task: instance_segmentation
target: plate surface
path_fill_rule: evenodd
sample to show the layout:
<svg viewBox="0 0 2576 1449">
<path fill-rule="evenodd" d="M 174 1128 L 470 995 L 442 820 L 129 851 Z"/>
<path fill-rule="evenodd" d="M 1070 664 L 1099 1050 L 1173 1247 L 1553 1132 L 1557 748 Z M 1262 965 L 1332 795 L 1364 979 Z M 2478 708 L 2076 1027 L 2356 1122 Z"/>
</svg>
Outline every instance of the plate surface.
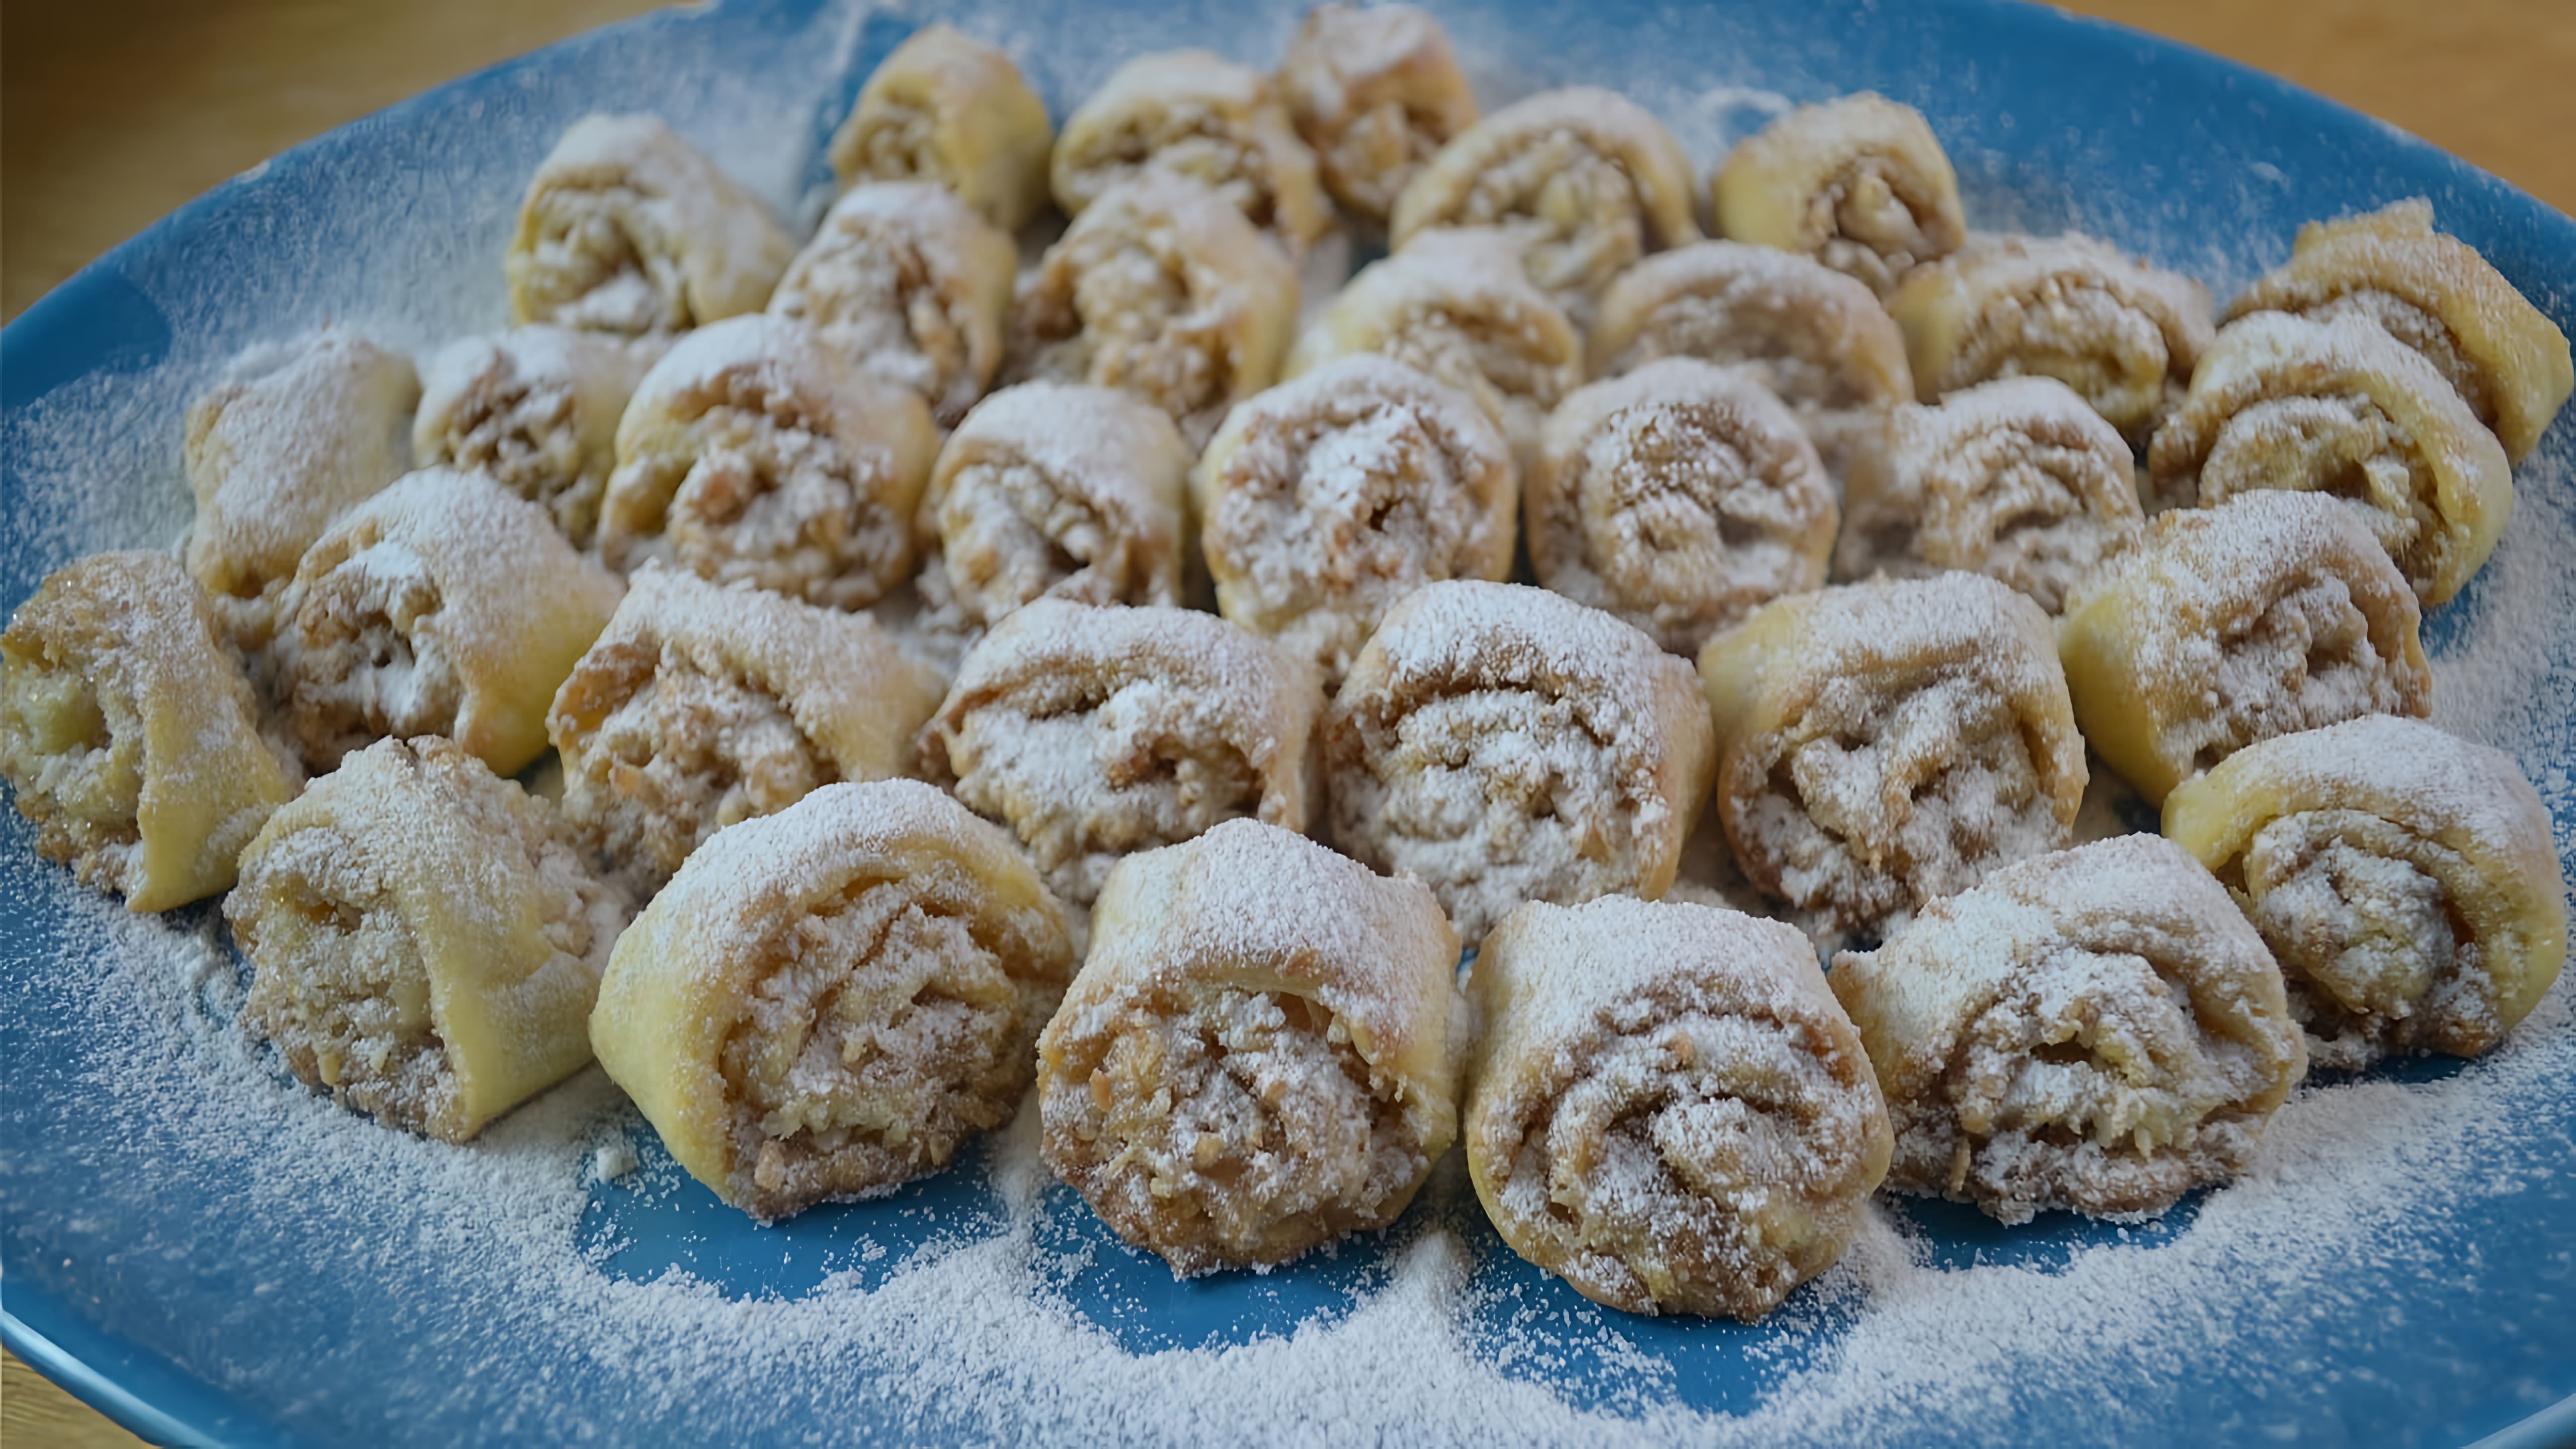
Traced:
<svg viewBox="0 0 2576 1449">
<path fill-rule="evenodd" d="M 1600 1310 L 1515 1259 L 1482 1222 L 1454 1155 L 1395 1229 L 1276 1273 L 1175 1284 L 1036 1169 L 1028 1122 L 904 1194 L 756 1228 L 685 1177 L 594 1072 L 455 1150 L 371 1128 L 294 1087 L 230 1025 L 243 984 L 209 907 L 136 922 L 33 860 L 23 820 L 0 825 L 0 1265 L 10 1346 L 147 1436 L 246 1443 L 1301 1438 L 1931 1442 L 2458 1444 L 2507 1428 L 2576 1393 L 2576 1036 L 2563 983 L 2501 1054 L 2479 1064 L 2423 1063 L 2306 1091 L 2277 1119 L 2252 1177 L 2133 1229 L 2052 1216 L 2009 1233 L 1960 1208 L 1885 1206 L 1851 1258 L 1761 1326 L 1638 1320 Z M 499 262 L 524 179 L 564 126 L 591 109 L 653 109 L 807 227 L 828 198 L 820 143 L 914 14 L 780 1 L 653 17 L 551 48 L 336 131 L 204 196 L 42 300 L 0 338 L 2 604 L 81 552 L 169 543 L 188 517 L 178 441 L 185 404 L 240 347 L 339 320 L 416 351 L 505 321 Z M 2203 279 L 2221 299 L 2285 255 L 2296 224 L 2418 194 L 2562 325 L 2576 332 L 2576 223 L 2370 119 L 2193 51 L 2023 4 L 1729 3 L 1691 12 L 1616 1 L 1447 15 L 1488 107 L 1548 84 L 1607 83 L 1663 115 L 1705 168 L 1780 105 L 1869 87 L 1922 107 L 1949 148 L 1980 226 L 2093 231 Z M 2520 512 L 2493 566 L 2426 626 L 2445 725 L 2514 749 L 2556 813 L 2562 860 L 2576 849 L 2576 427 L 2563 419 L 2519 477 Z M 1266 64 L 1294 24 L 1292 6 L 1174 0 L 1141 14 L 980 0 L 947 18 L 1012 50 L 1059 117 L 1128 54 L 1198 44 Z M 2564 1442 L 2576 1423 L 2564 1406 L 2514 1432 L 2515 1442 Z M 601 1181 L 630 1145 L 639 1169 Z"/>
</svg>

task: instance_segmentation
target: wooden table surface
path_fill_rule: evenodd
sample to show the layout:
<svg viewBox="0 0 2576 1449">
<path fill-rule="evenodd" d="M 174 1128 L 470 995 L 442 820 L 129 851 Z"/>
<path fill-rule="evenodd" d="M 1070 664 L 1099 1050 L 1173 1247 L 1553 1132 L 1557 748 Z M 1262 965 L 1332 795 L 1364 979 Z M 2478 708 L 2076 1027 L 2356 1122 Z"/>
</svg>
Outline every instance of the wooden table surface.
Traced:
<svg viewBox="0 0 2576 1449">
<path fill-rule="evenodd" d="M 88 261 L 204 190 L 290 145 L 446 80 L 578 31 L 656 8 L 633 0 L 70 0 L 11 9 L 0 64 L 0 314 L 13 317 Z M 2272 72 L 2390 121 L 2520 186 L 2561 211 L 2576 211 L 2576 9 L 2571 0 L 2077 0 L 2067 8 L 2161 33 Z M 12 1445 L 100 1445 L 136 1443 L 11 1358 L 0 1386 L 0 1440 Z"/>
</svg>

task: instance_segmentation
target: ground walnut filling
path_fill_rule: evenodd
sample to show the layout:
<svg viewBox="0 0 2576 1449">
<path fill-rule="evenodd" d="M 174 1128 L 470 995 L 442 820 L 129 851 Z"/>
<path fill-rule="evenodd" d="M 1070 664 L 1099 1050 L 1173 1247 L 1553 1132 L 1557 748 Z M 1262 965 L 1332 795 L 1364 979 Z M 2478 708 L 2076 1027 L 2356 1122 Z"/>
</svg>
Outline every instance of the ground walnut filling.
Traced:
<svg viewBox="0 0 2576 1449">
<path fill-rule="evenodd" d="M 2015 375 L 2047 376 L 2064 382 L 2110 419 L 2150 418 L 2166 400 L 2171 353 L 2158 321 L 2106 288 L 2057 276 L 2040 279 L 2028 295 L 1990 301 L 1979 313 L 1942 378 L 1962 383 Z"/>
<path fill-rule="evenodd" d="M 2466 1056 L 2488 1049 L 2503 1032 L 2494 1015 L 2482 944 L 2458 916 L 2446 880 L 2474 878 L 2474 869 L 2456 853 L 2376 815 L 2352 810 L 2324 810 L 2283 816 L 2258 831 L 2237 864 L 2234 894 L 2282 967 L 2292 1012 L 2306 1033 L 2313 1066 L 2357 1071 L 2392 1053 L 2427 1048 Z"/>
<path fill-rule="evenodd" d="M 1125 128 L 1078 168 L 1085 173 L 1086 189 L 1096 195 L 1125 174 L 1147 166 L 1194 180 L 1243 213 L 1256 227 L 1271 228 L 1276 217 L 1276 198 L 1267 155 L 1255 144 L 1240 135 L 1224 113 L 1203 107 L 1177 106 L 1157 111 Z"/>
<path fill-rule="evenodd" d="M 2229 419 L 2200 468 L 2201 497 L 2223 499 L 2256 488 L 2294 488 L 2342 499 L 2411 580 L 2426 577 L 2443 546 L 2439 515 L 2432 501 L 2438 485 L 2400 427 L 2364 393 L 2330 396 L 2294 396 L 2254 401 Z"/>
<path fill-rule="evenodd" d="M 567 817 L 589 845 L 651 889 L 668 879 L 706 838 L 725 825 L 778 811 L 840 777 L 837 768 L 817 750 L 779 701 L 737 674 L 709 674 L 667 653 L 598 724 L 578 748 L 577 772 L 563 802 Z"/>
<path fill-rule="evenodd" d="M 954 181 L 941 161 L 937 144 L 938 118 L 934 112 L 922 106 L 879 98 L 872 99 L 858 141 L 852 176 L 874 180 L 921 179 L 946 184 Z"/>
<path fill-rule="evenodd" d="M 318 772 L 334 769 L 344 755 L 380 739 L 453 732 L 464 689 L 434 630 L 420 628 L 443 608 L 441 592 L 417 554 L 397 543 L 380 542 L 360 550 L 307 584 L 277 651 L 281 660 L 279 686 L 287 721 L 309 766 Z"/>
<path fill-rule="evenodd" d="M 1338 1017 L 1300 996 L 1225 989 L 1200 990 L 1183 1002 L 1145 1000 L 1129 1004 L 1115 1023 L 1082 1039 L 1047 1085 L 1048 1159 L 1124 1238 L 1158 1250 L 1184 1275 L 1242 1261 L 1280 1261 L 1345 1233 L 1378 1228 L 1395 1218 L 1428 1168 L 1422 1150 L 1384 1081 L 1363 1061 Z"/>
<path fill-rule="evenodd" d="M 2302 314 L 2312 321 L 2328 323 L 2347 315 L 2364 317 L 2425 358 L 2459 394 L 2482 424 L 2493 428 L 2500 416 L 2487 372 L 2468 356 L 2451 330 L 2437 317 L 2394 294 L 2373 288 L 2348 292 Z"/>
<path fill-rule="evenodd" d="M 767 949 L 770 971 L 749 994 L 717 1061 L 732 1108 L 736 1187 L 756 1214 L 778 1216 L 830 1198 L 884 1193 L 902 1182 L 945 1166 L 964 1137 L 1007 1122 L 1034 1069 L 1034 1043 L 1055 992 L 1014 978 L 964 918 L 935 912 L 900 882 L 860 881 L 837 906 L 795 920 Z"/>
<path fill-rule="evenodd" d="M 17 809 L 37 825 L 36 850 L 47 858 L 71 863 L 81 883 L 126 894 L 140 838 L 138 819 L 144 767 L 141 721 L 113 716 L 89 683 L 75 673 L 23 664 L 13 658 L 0 668 L 0 769 L 16 786 Z"/>
<path fill-rule="evenodd" d="M 1088 604 L 1136 602 L 1145 591 L 1145 565 L 1133 558 L 1130 543 L 1093 506 L 1042 467 L 1027 461 L 992 461 L 961 467 L 950 479 L 937 507 L 946 582 L 964 612 L 986 624 L 1050 592 Z"/>
<path fill-rule="evenodd" d="M 1551 293 L 1592 292 L 1646 253 L 1646 233 L 1636 186 L 1625 170 L 1568 131 L 1550 131 L 1492 164 L 1448 217 L 1457 225 L 1497 225 L 1521 232 L 1523 266 L 1534 284 Z"/>
<path fill-rule="evenodd" d="M 646 203 L 631 188 L 616 187 L 584 191 L 548 191 L 531 201 L 542 217 L 525 288 L 547 321 L 632 335 L 681 330 L 692 324 L 684 301 L 685 279 L 676 256 L 645 256 L 628 230 L 626 218 Z"/>
<path fill-rule="evenodd" d="M 457 466 L 483 472 L 523 498 L 540 505 L 577 546 L 587 545 L 595 531 L 606 476 L 596 468 L 585 473 L 582 441 L 576 425 L 574 394 L 569 386 L 487 373 L 458 401 L 443 440 L 448 455 Z"/>
<path fill-rule="evenodd" d="M 2397 663 L 2380 657 L 2371 636 L 2370 621 L 2342 579 L 2326 573 L 2298 583 L 2238 627 L 2223 631 L 2204 695 L 2207 706 L 2176 719 L 2168 728 L 2177 739 L 2163 753 L 2172 758 L 2191 757 L 2195 769 L 2207 769 L 2253 742 L 2370 714 L 2406 712 L 2395 674 Z"/>
<path fill-rule="evenodd" d="M 662 529 L 676 558 L 702 577 L 719 582 L 743 581 L 825 607 L 856 608 L 874 601 L 906 562 L 909 521 L 892 517 L 874 501 L 867 461 L 851 457 L 833 441 L 751 410 L 722 404 L 708 411 L 698 429 L 701 442 L 683 473 L 667 481 L 671 490 Z"/>
<path fill-rule="evenodd" d="M 1070 234 L 1050 256 L 1036 286 L 1024 296 L 1018 317 L 1038 358 L 1037 375 L 1124 388 L 1181 421 L 1223 402 L 1233 382 L 1225 334 L 1232 310 L 1218 300 L 1201 307 L 1192 296 L 1177 239 L 1155 237 L 1153 222 L 1141 222 L 1144 235 L 1101 228 Z"/>
</svg>

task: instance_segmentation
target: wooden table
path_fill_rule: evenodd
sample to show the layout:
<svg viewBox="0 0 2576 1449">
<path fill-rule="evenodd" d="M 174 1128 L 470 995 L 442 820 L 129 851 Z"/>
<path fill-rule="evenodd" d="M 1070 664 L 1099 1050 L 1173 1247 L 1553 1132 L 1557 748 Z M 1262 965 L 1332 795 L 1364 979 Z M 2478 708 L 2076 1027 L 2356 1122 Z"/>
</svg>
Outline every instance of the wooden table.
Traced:
<svg viewBox="0 0 2576 1449">
<path fill-rule="evenodd" d="M 10 14 L 0 111 L 0 314 L 12 317 L 90 260 L 187 200 L 273 153 L 423 89 L 572 33 L 656 8 L 636 0 L 238 0 L 75 0 L 21 5 Z M 2546 0 L 2079 0 L 2066 8 L 2161 33 L 2270 71 L 2390 121 L 2520 186 L 2563 212 L 2576 209 L 2576 3 Z M 136 1442 L 10 1358 L 0 1396 L 0 1441 L 22 1444 L 104 1445 Z"/>
</svg>

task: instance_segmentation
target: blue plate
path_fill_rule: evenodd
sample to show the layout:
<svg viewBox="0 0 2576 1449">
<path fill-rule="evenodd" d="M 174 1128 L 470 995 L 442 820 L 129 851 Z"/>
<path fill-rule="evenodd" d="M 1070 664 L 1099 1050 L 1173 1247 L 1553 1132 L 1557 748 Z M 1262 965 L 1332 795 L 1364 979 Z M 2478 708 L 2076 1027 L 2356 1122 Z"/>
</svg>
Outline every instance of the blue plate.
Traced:
<svg viewBox="0 0 2576 1449">
<path fill-rule="evenodd" d="M 2012 1232 L 1942 1204 L 1890 1205 L 1852 1258 L 1760 1326 L 1639 1320 L 1597 1309 L 1513 1257 L 1483 1223 L 1453 1156 L 1396 1228 L 1284 1270 L 1176 1285 L 1034 1170 L 1027 1123 L 903 1194 L 757 1228 L 687 1179 L 594 1072 L 455 1150 L 372 1128 L 295 1088 L 231 1026 L 243 983 L 208 906 L 138 923 L 37 863 L 15 814 L 2 829 L 0 1262 L 9 1346 L 147 1438 L 230 1442 L 1146 1438 L 2040 1442 L 2570 1443 L 2576 1428 L 2576 1039 L 2563 986 L 2498 1056 L 2311 1087 L 2276 1120 L 2259 1172 L 2143 1228 L 2051 1218 Z M 913 15 L 750 0 L 601 31 L 428 94 L 293 151 L 192 203 L 41 301 L 0 338 L 6 465 L 0 601 L 88 550 L 168 544 L 188 514 L 179 461 L 182 409 L 239 347 L 339 319 L 416 350 L 505 320 L 499 262 L 523 180 L 563 127 L 590 109 L 656 109 L 790 215 L 811 222 L 826 197 L 820 143 Z M 1703 166 L 1780 104 L 1870 87 L 1922 107 L 1956 158 L 1973 219 L 1988 227 L 2085 228 L 2204 279 L 2221 298 L 2285 255 L 2296 224 L 2419 194 L 2561 324 L 2576 332 L 2576 224 L 2381 124 L 2203 54 L 2025 4 L 1754 0 L 1690 11 L 1612 0 L 1450 17 L 1487 103 L 1577 80 L 1620 87 L 1671 121 Z M 2521 512 L 2493 567 L 2427 626 L 2451 725 L 2515 747 L 2557 814 L 2562 856 L 2576 843 L 2576 430 L 2563 420 L 2521 476 Z M 1127 54 L 1194 43 L 1265 62 L 1294 23 L 1283 5 L 1175 0 L 1140 15 L 991 0 L 954 20 L 1009 46 L 1060 115 Z"/>
</svg>

